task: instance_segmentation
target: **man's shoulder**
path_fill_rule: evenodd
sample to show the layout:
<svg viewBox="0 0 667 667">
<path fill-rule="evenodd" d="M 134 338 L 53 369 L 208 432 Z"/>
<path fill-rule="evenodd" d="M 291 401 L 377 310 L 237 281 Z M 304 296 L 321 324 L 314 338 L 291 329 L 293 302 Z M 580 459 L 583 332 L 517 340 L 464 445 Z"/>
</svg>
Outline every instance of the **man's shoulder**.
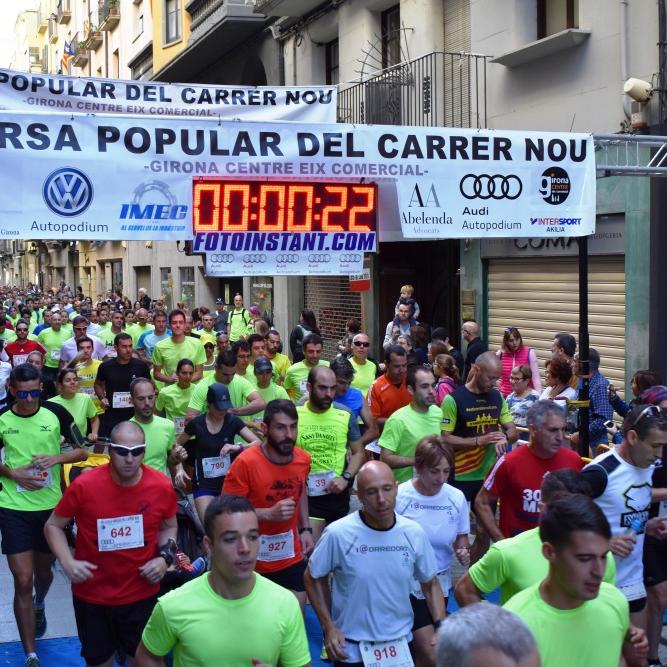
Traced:
<svg viewBox="0 0 667 667">
<path fill-rule="evenodd" d="M 539 587 L 541 582 L 538 582 L 517 593 L 504 604 L 503 607 L 515 613 L 525 621 L 528 619 L 525 614 L 526 610 L 530 610 L 541 604 L 544 605 L 539 594 Z"/>
</svg>

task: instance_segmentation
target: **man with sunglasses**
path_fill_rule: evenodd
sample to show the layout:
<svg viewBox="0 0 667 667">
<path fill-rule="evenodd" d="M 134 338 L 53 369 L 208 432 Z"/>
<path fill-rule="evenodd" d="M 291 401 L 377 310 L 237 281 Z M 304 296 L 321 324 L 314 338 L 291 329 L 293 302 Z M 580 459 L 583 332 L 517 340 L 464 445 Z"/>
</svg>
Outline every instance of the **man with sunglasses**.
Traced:
<svg viewBox="0 0 667 667">
<path fill-rule="evenodd" d="M 625 595 L 628 601 L 632 622 L 641 628 L 646 628 L 646 592 L 644 584 L 642 556 L 645 535 L 649 534 L 662 539 L 667 537 L 667 526 L 663 517 L 649 518 L 653 471 L 662 454 L 663 446 L 667 445 L 667 418 L 660 407 L 638 403 L 626 416 L 623 426 L 623 442 L 617 447 L 597 457 L 583 469 L 582 474 L 593 490 L 593 498 L 604 513 L 611 527 L 612 535 L 610 548 L 616 558 L 617 570 L 617 586 Z"/>
<path fill-rule="evenodd" d="M 45 348 L 35 340 L 28 339 L 29 331 L 29 323 L 25 320 L 21 319 L 17 321 L 15 332 L 16 332 L 17 339 L 5 345 L 4 349 L 8 356 L 10 364 L 14 367 L 26 362 L 29 354 L 34 351 L 40 352 L 43 356 L 46 352 Z"/>
<path fill-rule="evenodd" d="M 377 370 L 377 365 L 368 359 L 370 347 L 370 341 L 368 335 L 364 333 L 358 333 L 353 337 L 352 344 L 352 355 L 349 360 L 355 371 L 354 378 L 352 382 L 352 386 L 361 391 L 365 399 L 371 386 L 375 379 Z"/>
<path fill-rule="evenodd" d="M 40 665 L 35 650 L 35 638 L 43 636 L 46 631 L 46 618 L 44 612 L 44 600 L 53 579 L 52 565 L 53 558 L 43 533 L 43 527 L 53 508 L 61 498 L 60 471 L 62 464 L 85 460 L 86 452 L 78 448 L 66 453 L 61 450 L 61 433 L 65 433 L 65 422 L 57 407 L 47 403 L 40 405 L 42 386 L 40 372 L 36 367 L 26 363 L 15 367 L 10 374 L 9 387 L 15 399 L 14 405 L 0 412 L 0 447 L 4 447 L 4 462 L 0 464 L 0 532 L 2 536 L 2 551 L 6 556 L 14 582 L 14 613 L 26 656 L 25 664 L 29 667 Z"/>
<path fill-rule="evenodd" d="M 142 429 L 130 422 L 121 422 L 111 431 L 110 463 L 90 470 L 69 486 L 48 520 L 45 529 L 46 539 L 72 583 L 73 602 L 82 655 L 88 665 L 111 665 L 117 649 L 133 658 L 143 630 L 159 594 L 160 582 L 174 558 L 177 529 L 176 514 L 176 497 L 170 482 L 163 475 L 144 464 L 146 446 Z M 74 555 L 69 549 L 64 528 L 73 520 L 77 523 L 77 532 Z"/>
<path fill-rule="evenodd" d="M 60 368 L 63 368 L 78 355 L 77 340 L 84 337 L 89 338 L 93 344 L 93 349 L 92 358 L 102 360 L 106 354 L 106 345 L 96 336 L 88 333 L 88 320 L 82 316 L 77 316 L 72 320 L 73 332 L 73 336 L 64 342 L 60 350 Z"/>
</svg>

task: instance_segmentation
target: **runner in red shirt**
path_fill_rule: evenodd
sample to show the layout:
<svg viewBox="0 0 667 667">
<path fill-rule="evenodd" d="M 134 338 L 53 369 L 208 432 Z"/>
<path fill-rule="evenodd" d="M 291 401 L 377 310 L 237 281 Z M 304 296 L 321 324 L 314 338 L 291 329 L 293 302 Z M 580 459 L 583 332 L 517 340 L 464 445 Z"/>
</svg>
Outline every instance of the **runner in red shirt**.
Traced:
<svg viewBox="0 0 667 667">
<path fill-rule="evenodd" d="M 110 664 L 115 651 L 122 650 L 127 656 L 133 656 L 160 589 L 160 582 L 174 557 L 177 528 L 176 517 L 176 497 L 169 481 L 164 475 L 142 464 L 146 448 L 143 431 L 135 424 L 123 421 L 111 431 L 110 464 L 95 468 L 79 476 L 66 491 L 45 525 L 45 534 L 49 545 L 72 582 L 73 601 L 82 655 L 88 665 Z M 76 520 L 77 532 L 74 556 L 70 553 L 64 529 L 72 519 Z"/>
<path fill-rule="evenodd" d="M 489 472 L 482 488 L 475 499 L 475 507 L 479 519 L 495 542 L 535 527 L 538 523 L 541 482 L 545 475 L 552 471 L 567 468 L 579 471 L 584 464 L 577 453 L 563 446 L 566 423 L 565 410 L 555 402 L 548 399 L 535 402 L 527 412 L 527 423 L 530 433 L 529 443 L 503 455 Z M 499 499 L 500 526 L 496 525 L 493 508 Z"/>
<path fill-rule="evenodd" d="M 306 491 L 306 482 L 310 469 L 310 454 L 295 447 L 298 420 L 296 408 L 291 401 L 279 399 L 268 402 L 265 409 L 261 428 L 266 436 L 266 444 L 246 449 L 232 464 L 223 484 L 224 493 L 245 496 L 255 508 L 259 521 L 260 545 L 256 568 L 257 572 L 294 593 L 298 599 L 303 612 L 305 608 L 306 596 L 303 578 L 305 567 L 304 554 L 309 555 L 314 545 L 308 513 L 308 499 Z"/>
<path fill-rule="evenodd" d="M 14 367 L 26 362 L 28 355 L 32 352 L 37 351 L 44 355 L 46 354 L 46 350 L 40 343 L 28 339 L 29 323 L 25 320 L 21 319 L 17 321 L 16 330 L 17 339 L 5 345 L 4 349 L 9 357 L 9 361 Z"/>
</svg>

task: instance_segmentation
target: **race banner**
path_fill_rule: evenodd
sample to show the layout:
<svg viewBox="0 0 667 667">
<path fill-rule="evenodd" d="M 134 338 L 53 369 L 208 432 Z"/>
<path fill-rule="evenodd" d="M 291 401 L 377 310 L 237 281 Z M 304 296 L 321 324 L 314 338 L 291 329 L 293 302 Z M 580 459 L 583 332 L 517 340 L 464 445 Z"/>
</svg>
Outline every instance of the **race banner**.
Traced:
<svg viewBox="0 0 667 667">
<path fill-rule="evenodd" d="M 235 240 L 234 253 L 361 253 L 375 250 L 375 231 L 390 220 L 400 222 L 405 238 L 540 237 L 579 236 L 595 231 L 595 159 L 591 135 L 441 128 L 315 124 L 222 122 L 215 120 L 34 113 L 0 112 L 1 238 L 132 240 L 194 239 L 196 235 L 243 235 L 241 247 Z M 343 248 L 334 250 L 333 234 L 344 234 Z M 210 253 L 227 253 L 221 241 Z M 305 245 L 302 234 L 318 234 Z"/>
<path fill-rule="evenodd" d="M 171 84 L 154 81 L 123 80 L 64 76 L 51 74 L 36 74 L 0 69 L 0 109 L 24 111 L 47 111 L 199 118 L 213 117 L 226 120 L 263 121 L 288 121 L 318 123 L 336 123 L 337 88 L 333 86 L 256 87 L 191 84 Z"/>
</svg>

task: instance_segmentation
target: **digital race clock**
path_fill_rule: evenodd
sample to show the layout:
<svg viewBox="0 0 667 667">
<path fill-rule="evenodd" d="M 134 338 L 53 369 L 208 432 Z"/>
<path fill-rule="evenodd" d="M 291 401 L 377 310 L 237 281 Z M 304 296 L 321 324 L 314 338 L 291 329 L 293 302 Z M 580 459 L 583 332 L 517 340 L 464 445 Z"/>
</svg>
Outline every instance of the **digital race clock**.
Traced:
<svg viewBox="0 0 667 667">
<path fill-rule="evenodd" d="M 363 233 L 375 232 L 377 212 L 377 185 L 344 183 L 251 181 L 201 179 L 193 181 L 193 233 L 240 232 L 327 232 Z"/>
</svg>

